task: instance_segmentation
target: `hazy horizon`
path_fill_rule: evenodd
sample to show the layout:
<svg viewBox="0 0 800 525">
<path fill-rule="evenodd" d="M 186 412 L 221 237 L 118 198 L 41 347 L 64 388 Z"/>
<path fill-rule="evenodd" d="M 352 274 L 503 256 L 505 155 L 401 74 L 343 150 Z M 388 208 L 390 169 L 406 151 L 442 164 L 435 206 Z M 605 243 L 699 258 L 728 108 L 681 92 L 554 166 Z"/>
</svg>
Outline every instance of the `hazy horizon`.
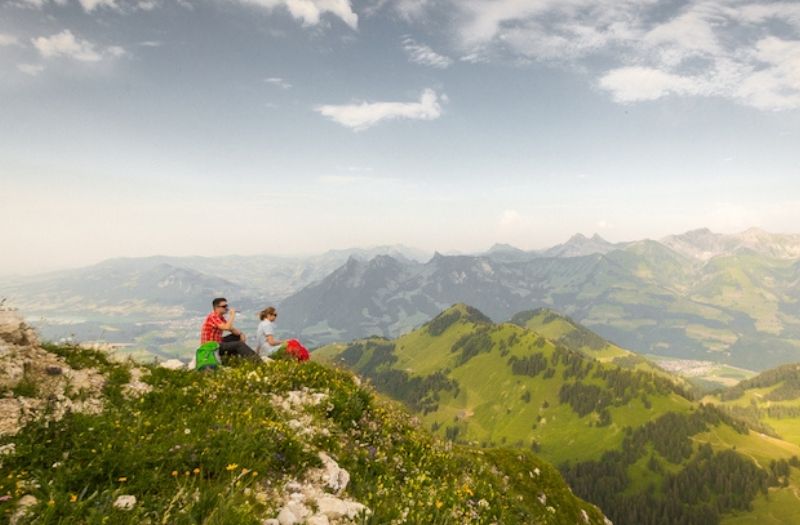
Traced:
<svg viewBox="0 0 800 525">
<path fill-rule="evenodd" d="M 272 256 L 278 258 L 302 258 L 318 256 L 333 252 L 355 250 L 373 250 L 381 248 L 404 248 L 416 253 L 424 259 L 431 258 L 437 252 L 444 255 L 478 255 L 486 252 L 496 245 L 500 244 L 530 252 L 541 251 L 566 243 L 575 236 L 582 235 L 587 238 L 597 235 L 606 241 L 617 244 L 649 240 L 659 240 L 670 235 L 679 235 L 710 228 L 703 226 L 684 231 L 670 233 L 658 236 L 648 236 L 637 238 L 618 239 L 603 235 L 597 232 L 586 233 L 582 232 L 575 232 L 568 237 L 551 244 L 533 244 L 529 246 L 497 241 L 487 245 L 465 250 L 453 249 L 444 249 L 437 247 L 427 248 L 406 243 L 391 243 L 367 245 L 334 246 L 317 251 L 286 253 L 273 253 L 259 252 L 249 253 L 231 252 L 209 253 L 146 253 L 135 255 L 113 255 L 69 266 L 53 267 L 42 270 L 36 270 L 11 273 L 0 273 L 1 278 L 27 277 L 82 268 L 110 260 L 119 259 L 153 258 L 162 257 L 245 257 Z M 762 230 L 774 235 L 796 235 L 800 236 L 800 232 L 782 231 L 769 231 L 756 227 L 751 227 L 743 230 L 727 231 L 720 231 L 710 230 L 715 234 L 729 235 L 742 233 L 753 229 Z"/>
<path fill-rule="evenodd" d="M 426 250 L 476 252 L 499 242 L 535 250 L 563 242 L 578 231 L 616 241 L 661 237 L 702 227 L 727 234 L 755 227 L 775 232 L 793 231 L 800 220 L 800 4 L 743 0 L 650 1 L 390 0 L 11 0 L 0 5 L 0 98 L 4 112 L 0 125 L 0 217 L 5 255 L 0 262 L 0 275 L 27 274 L 84 265 L 119 256 L 320 253 L 332 248 L 402 244 Z"/>
</svg>

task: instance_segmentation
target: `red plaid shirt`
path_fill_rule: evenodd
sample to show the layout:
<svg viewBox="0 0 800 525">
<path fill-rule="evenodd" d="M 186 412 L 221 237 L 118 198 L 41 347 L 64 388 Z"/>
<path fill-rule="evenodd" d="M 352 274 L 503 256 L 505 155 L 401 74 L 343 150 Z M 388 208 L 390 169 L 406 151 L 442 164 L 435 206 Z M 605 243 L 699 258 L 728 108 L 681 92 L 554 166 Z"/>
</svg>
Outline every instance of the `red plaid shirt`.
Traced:
<svg viewBox="0 0 800 525">
<path fill-rule="evenodd" d="M 206 318 L 201 328 L 201 344 L 212 341 L 220 343 L 222 342 L 222 330 L 218 326 L 227 322 L 223 316 L 212 312 Z"/>
</svg>

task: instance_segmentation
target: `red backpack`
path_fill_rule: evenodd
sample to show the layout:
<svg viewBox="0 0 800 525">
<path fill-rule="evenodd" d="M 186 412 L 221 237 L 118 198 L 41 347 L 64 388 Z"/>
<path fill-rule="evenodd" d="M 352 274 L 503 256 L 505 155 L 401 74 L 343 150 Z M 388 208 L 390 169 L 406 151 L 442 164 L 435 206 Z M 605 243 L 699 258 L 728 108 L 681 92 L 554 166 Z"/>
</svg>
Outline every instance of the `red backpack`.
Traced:
<svg viewBox="0 0 800 525">
<path fill-rule="evenodd" d="M 291 339 L 286 342 L 286 352 L 300 362 L 307 361 L 310 359 L 310 354 L 308 350 L 296 339 Z"/>
</svg>

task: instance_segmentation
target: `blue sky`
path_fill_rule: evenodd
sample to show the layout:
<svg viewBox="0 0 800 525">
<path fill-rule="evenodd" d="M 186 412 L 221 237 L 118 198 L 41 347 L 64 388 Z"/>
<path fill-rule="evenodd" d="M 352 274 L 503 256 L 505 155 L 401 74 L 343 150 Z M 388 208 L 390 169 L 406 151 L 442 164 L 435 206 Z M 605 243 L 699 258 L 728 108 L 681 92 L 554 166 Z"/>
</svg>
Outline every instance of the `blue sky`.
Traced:
<svg viewBox="0 0 800 525">
<path fill-rule="evenodd" d="M 5 0 L 0 7 L 0 218 L 6 226 L 0 238 L 8 249 L 0 264 L 0 273 L 27 273 L 90 263 L 117 255 L 298 254 L 352 246 L 402 243 L 426 249 L 475 251 L 500 241 L 531 249 L 555 244 L 578 232 L 619 240 L 661 236 L 703 226 L 727 233 L 757 226 L 773 231 L 797 232 L 800 206 L 800 2 L 594 0 Z"/>
</svg>

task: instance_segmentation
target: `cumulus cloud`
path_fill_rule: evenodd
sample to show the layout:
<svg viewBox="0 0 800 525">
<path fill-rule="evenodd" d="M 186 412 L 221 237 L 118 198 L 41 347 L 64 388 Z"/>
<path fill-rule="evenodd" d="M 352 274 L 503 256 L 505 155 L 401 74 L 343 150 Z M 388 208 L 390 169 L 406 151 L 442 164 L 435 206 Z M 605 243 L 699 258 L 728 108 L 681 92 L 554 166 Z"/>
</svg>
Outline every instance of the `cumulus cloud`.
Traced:
<svg viewBox="0 0 800 525">
<path fill-rule="evenodd" d="M 41 73 L 45 69 L 43 65 L 39 64 L 34 64 L 22 63 L 17 65 L 18 70 L 26 74 L 31 76 L 35 76 Z"/>
<path fill-rule="evenodd" d="M 672 96 L 715 96 L 765 110 L 800 109 L 800 81 L 798 77 L 797 48 L 800 44 L 800 3 L 787 1 L 765 2 L 754 0 L 699 0 L 671 3 L 645 0 L 441 0 L 454 15 L 455 46 L 464 61 L 472 62 L 503 58 L 518 63 L 534 61 L 566 65 L 595 76 L 599 87 L 620 103 L 632 103 Z M 415 3 L 417 11 L 431 8 L 432 1 Z"/>
<path fill-rule="evenodd" d="M 322 15 L 329 14 L 336 16 L 353 29 L 357 29 L 358 21 L 358 16 L 353 10 L 349 0 L 238 0 L 238 1 L 272 10 L 281 7 L 287 9 L 292 16 L 306 26 L 314 26 L 320 23 Z"/>
<path fill-rule="evenodd" d="M 105 49 L 100 49 L 93 43 L 87 40 L 77 37 L 69 30 L 65 30 L 49 37 L 38 37 L 31 40 L 33 44 L 43 58 L 49 59 L 54 58 L 65 57 L 84 62 L 97 62 L 101 60 L 105 57 L 118 57 L 125 54 L 124 49 L 118 46 L 112 46 Z"/>
<path fill-rule="evenodd" d="M 322 115 L 339 124 L 357 131 L 364 130 L 386 120 L 402 119 L 423 120 L 434 120 L 440 117 L 442 113 L 441 101 L 446 101 L 446 97 L 440 96 L 432 89 L 425 89 L 421 95 L 418 102 L 364 102 L 355 104 L 337 105 L 326 105 L 318 106 L 315 110 Z"/>
<path fill-rule="evenodd" d="M 441 55 L 425 44 L 420 44 L 409 37 L 403 38 L 403 48 L 408 56 L 409 60 L 413 63 L 440 69 L 444 69 L 452 65 L 453 60 L 447 56 Z"/>
</svg>

